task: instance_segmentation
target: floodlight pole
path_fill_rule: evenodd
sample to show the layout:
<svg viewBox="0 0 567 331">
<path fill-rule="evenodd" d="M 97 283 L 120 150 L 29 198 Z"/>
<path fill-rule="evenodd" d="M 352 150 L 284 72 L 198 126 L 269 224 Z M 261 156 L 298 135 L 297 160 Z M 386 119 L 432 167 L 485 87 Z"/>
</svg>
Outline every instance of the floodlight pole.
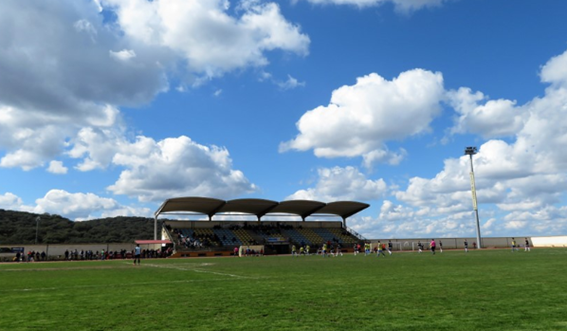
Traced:
<svg viewBox="0 0 567 331">
<path fill-rule="evenodd" d="M 473 207 L 475 212 L 476 220 L 476 231 L 477 249 L 483 248 L 482 247 L 479 220 L 478 206 L 477 203 L 476 189 L 474 173 L 472 156 L 477 153 L 477 147 L 465 147 L 465 155 L 469 155 L 470 159 L 470 165 L 471 169 L 470 174 L 471 188 Z"/>
<path fill-rule="evenodd" d="M 37 216 L 36 219 L 36 229 L 35 244 L 37 244 L 38 240 L 38 230 L 40 218 L 40 216 Z"/>
</svg>

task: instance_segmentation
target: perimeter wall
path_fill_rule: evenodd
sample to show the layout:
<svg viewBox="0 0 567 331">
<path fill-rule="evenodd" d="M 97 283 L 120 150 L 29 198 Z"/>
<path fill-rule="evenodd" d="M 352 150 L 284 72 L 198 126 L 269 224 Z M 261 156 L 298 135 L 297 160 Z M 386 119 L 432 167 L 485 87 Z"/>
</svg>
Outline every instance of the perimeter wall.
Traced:
<svg viewBox="0 0 567 331">
<path fill-rule="evenodd" d="M 40 252 L 45 252 L 48 257 L 57 258 L 63 258 L 66 250 L 73 253 L 76 249 L 79 253 L 81 250 L 86 251 L 91 250 L 94 252 L 101 252 L 103 249 L 105 252 L 114 251 L 120 252 L 123 249 L 129 252 L 133 251 L 136 245 L 133 243 L 113 243 L 111 244 L 67 244 L 21 245 L 14 244 L 8 245 L 0 245 L 2 247 L 10 247 L 8 248 L 22 247 L 25 254 L 29 251 Z M 154 244 L 150 245 L 139 245 L 143 249 L 157 249 L 162 248 L 160 244 Z M 16 253 L 1 253 L 0 258 L 5 257 L 14 257 Z"/>
<path fill-rule="evenodd" d="M 50 257 L 55 258 L 63 257 L 66 250 L 72 251 L 91 250 L 94 252 L 103 250 L 108 251 L 119 251 L 124 249 L 130 252 L 134 249 L 135 243 L 115 244 L 61 244 L 39 245 L 0 245 L 2 247 L 22 247 L 25 254 L 29 251 L 44 252 Z M 417 243 L 421 242 L 424 246 L 427 249 L 432 238 L 407 238 L 403 239 L 369 239 L 369 241 L 375 244 L 379 241 L 384 244 L 389 242 L 396 243 L 393 249 L 398 250 L 400 246 L 404 250 L 417 250 Z M 527 238 L 533 248 L 553 247 L 567 247 L 567 236 L 535 236 Z M 444 249 L 463 249 L 465 239 L 468 241 L 469 247 L 471 250 L 476 239 L 469 236 L 469 238 L 435 238 L 437 245 L 442 244 Z M 506 248 L 511 247 L 512 237 L 486 237 L 481 239 L 483 240 L 483 248 Z M 141 245 L 142 249 L 158 249 L 162 246 L 158 244 L 151 245 Z M 526 237 L 515 237 L 517 243 L 523 248 Z M 13 257 L 16 254 L 10 253 L 1 253 L 0 260 Z M 347 249 L 353 249 L 350 247 L 343 247 Z"/>
<path fill-rule="evenodd" d="M 534 236 L 530 237 L 515 237 L 516 243 L 522 247 L 524 246 L 526 238 L 530 242 L 530 246 L 535 248 L 542 247 L 567 247 L 567 236 Z M 399 249 L 398 247 L 401 245 L 402 250 L 417 250 L 417 246 L 418 242 L 424 243 L 424 247 L 429 248 L 429 244 L 432 238 L 406 238 L 402 239 L 371 239 L 370 242 L 375 243 L 379 241 L 382 243 L 388 243 L 389 240 L 393 243 L 399 243 L 394 246 L 394 249 Z M 465 238 L 434 238 L 438 247 L 441 242 L 443 249 L 463 249 L 465 240 L 468 242 L 468 247 L 473 248 L 476 241 L 476 237 L 469 237 Z M 513 237 L 482 237 L 483 248 L 500 248 L 511 247 Z"/>
</svg>

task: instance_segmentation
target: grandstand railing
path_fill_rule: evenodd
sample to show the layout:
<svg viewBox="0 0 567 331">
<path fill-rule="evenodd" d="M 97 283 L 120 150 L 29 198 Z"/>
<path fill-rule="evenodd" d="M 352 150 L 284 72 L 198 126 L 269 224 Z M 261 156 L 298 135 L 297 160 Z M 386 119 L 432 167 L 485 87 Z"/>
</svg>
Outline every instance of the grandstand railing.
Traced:
<svg viewBox="0 0 567 331">
<path fill-rule="evenodd" d="M 172 242 L 173 246 L 173 251 L 175 251 L 177 247 L 177 243 L 173 236 L 168 228 L 164 222 L 162 225 L 162 234 L 165 233 L 166 237 Z"/>
<path fill-rule="evenodd" d="M 360 240 L 365 241 L 369 240 L 357 232 L 353 229 L 348 227 L 346 227 L 346 230 L 352 234 Z"/>
</svg>

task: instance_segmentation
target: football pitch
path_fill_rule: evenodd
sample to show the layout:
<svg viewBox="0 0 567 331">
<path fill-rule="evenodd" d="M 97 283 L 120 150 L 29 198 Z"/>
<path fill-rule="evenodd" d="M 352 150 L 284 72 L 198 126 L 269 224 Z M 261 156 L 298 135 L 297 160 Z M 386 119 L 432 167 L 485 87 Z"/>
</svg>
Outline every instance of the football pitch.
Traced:
<svg viewBox="0 0 567 331">
<path fill-rule="evenodd" d="M 341 257 L 304 256 L 300 257 L 283 256 L 142 260 L 141 266 L 133 266 L 131 260 L 103 261 L 0 264 L 0 330 L 245 330 L 249 331 L 278 330 L 567 330 L 567 249 L 555 248 L 513 252 L 509 250 L 447 251 L 433 255 L 429 252 L 396 252 L 391 256 L 382 257 L 346 254 Z"/>
</svg>

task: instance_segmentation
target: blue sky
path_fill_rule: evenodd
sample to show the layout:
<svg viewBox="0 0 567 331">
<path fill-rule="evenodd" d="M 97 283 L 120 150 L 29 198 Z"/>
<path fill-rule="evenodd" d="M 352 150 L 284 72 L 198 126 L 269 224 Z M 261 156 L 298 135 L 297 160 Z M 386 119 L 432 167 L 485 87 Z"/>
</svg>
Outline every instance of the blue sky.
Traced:
<svg viewBox="0 0 567 331">
<path fill-rule="evenodd" d="M 83 1 L 4 1 L 0 5 L 0 208 L 61 215 L 77 221 L 117 215 L 150 216 L 167 197 L 204 196 L 219 198 L 312 199 L 321 201 L 354 200 L 369 203 L 372 207 L 349 219 L 348 225 L 370 238 L 475 236 L 475 226 L 470 191 L 468 158 L 462 154 L 465 146 L 477 146 L 480 152 L 474 157 L 482 235 L 490 236 L 558 235 L 567 233 L 567 157 L 562 151 L 567 140 L 567 1 L 546 1 L 428 0 L 319 0 L 265 1 L 87 0 Z"/>
</svg>

